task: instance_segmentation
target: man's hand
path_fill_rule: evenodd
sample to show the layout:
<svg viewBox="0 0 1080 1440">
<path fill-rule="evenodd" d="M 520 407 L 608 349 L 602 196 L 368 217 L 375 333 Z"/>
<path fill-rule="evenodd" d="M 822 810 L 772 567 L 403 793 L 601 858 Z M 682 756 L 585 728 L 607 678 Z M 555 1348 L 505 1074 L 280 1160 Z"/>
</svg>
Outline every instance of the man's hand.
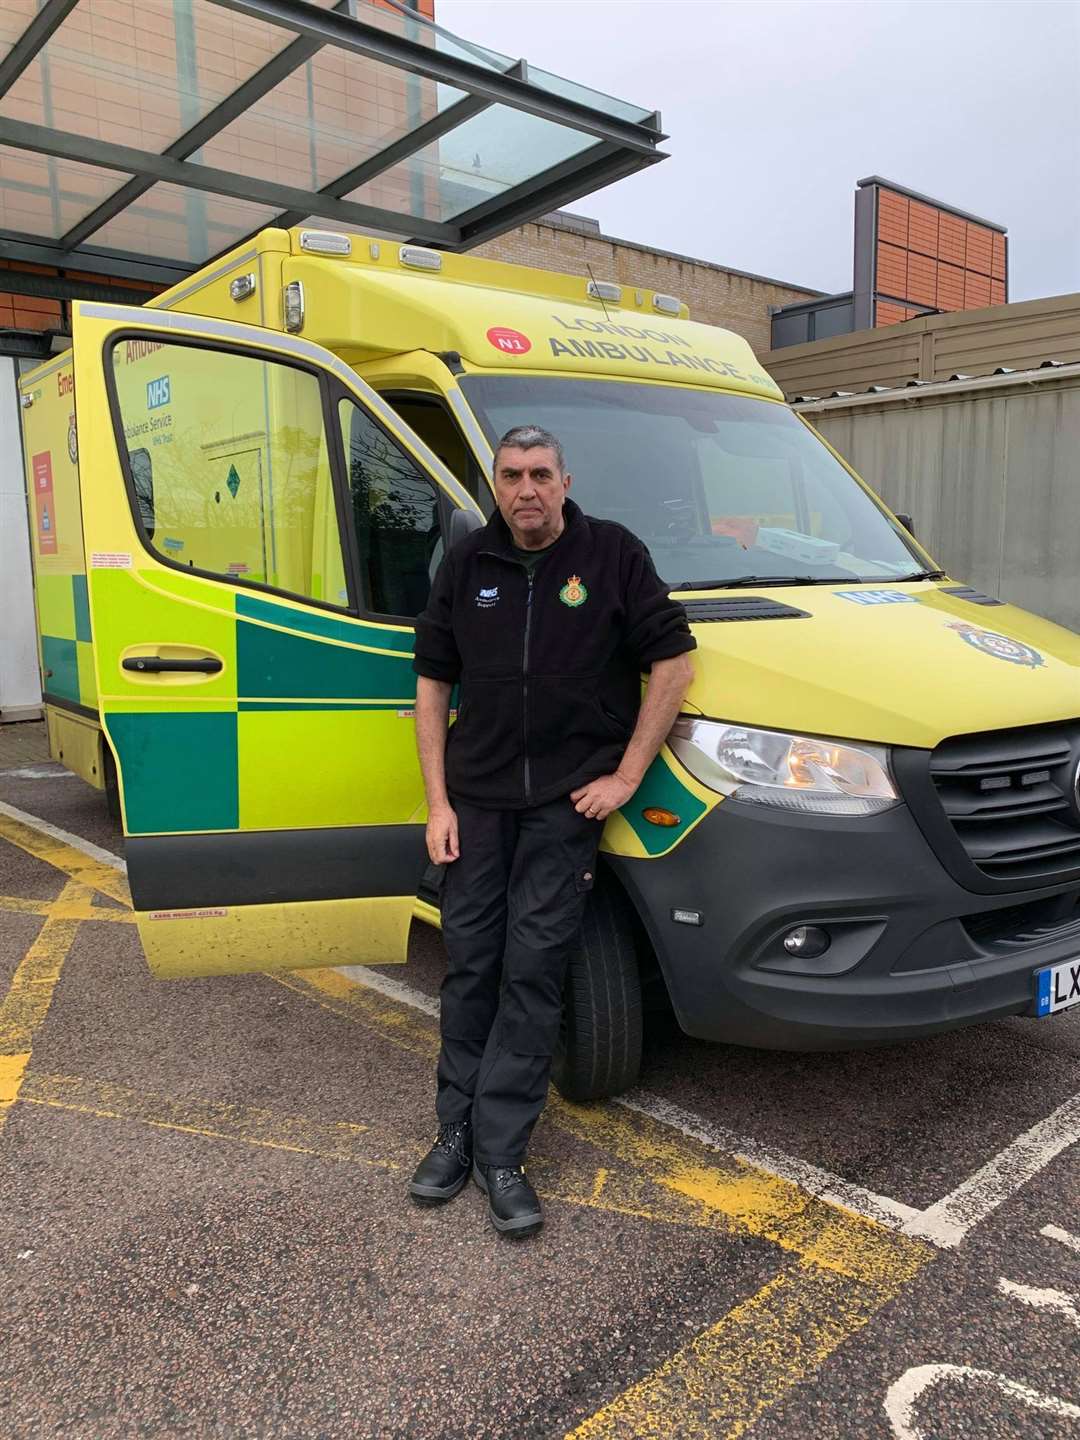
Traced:
<svg viewBox="0 0 1080 1440">
<path fill-rule="evenodd" d="M 575 790 L 570 797 L 579 813 L 602 822 L 614 811 L 626 804 L 639 786 L 625 779 L 618 771 L 597 779 Z"/>
<path fill-rule="evenodd" d="M 460 856 L 459 844 L 458 823 L 456 814 L 449 804 L 441 805 L 430 811 L 426 829 L 426 840 L 429 857 L 434 864 L 443 864 L 453 862 Z"/>
</svg>

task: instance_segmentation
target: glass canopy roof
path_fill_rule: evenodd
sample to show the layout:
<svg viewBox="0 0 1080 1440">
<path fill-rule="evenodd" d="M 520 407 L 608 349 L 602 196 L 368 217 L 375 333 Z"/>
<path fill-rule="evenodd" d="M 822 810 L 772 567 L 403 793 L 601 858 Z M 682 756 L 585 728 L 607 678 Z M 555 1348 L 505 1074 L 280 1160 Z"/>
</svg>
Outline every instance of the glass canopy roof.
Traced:
<svg viewBox="0 0 1080 1440">
<path fill-rule="evenodd" d="M 657 115 L 455 37 L 393 0 L 0 0 L 0 255 L 4 257 L 169 282 L 268 225 L 291 226 L 317 216 L 320 225 L 376 233 L 459 251 L 665 157 Z"/>
</svg>

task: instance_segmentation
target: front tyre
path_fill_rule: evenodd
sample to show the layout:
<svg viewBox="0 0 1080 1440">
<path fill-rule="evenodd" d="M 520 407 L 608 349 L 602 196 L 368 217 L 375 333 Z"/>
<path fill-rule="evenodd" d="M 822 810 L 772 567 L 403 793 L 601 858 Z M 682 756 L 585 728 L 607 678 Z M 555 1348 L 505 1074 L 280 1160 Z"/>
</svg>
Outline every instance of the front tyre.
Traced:
<svg viewBox="0 0 1080 1440">
<path fill-rule="evenodd" d="M 640 1069 L 642 1044 L 642 999 L 635 929 L 629 904 L 615 883 L 599 874 L 585 910 L 582 947 L 569 964 L 564 991 L 562 1031 L 553 1060 L 553 1080 L 564 1098 L 575 1101 L 595 1100 L 616 1095 L 636 1084 Z"/>
</svg>

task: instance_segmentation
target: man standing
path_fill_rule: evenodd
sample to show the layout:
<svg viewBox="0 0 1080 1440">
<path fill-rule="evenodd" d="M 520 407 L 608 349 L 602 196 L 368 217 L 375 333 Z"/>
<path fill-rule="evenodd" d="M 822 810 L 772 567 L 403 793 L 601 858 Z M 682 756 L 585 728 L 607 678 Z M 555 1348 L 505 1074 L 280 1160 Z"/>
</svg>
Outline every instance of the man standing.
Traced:
<svg viewBox="0 0 1080 1440">
<path fill-rule="evenodd" d="M 462 540 L 443 560 L 416 629 L 416 730 L 428 804 L 427 845 L 432 862 L 445 866 L 441 918 L 449 965 L 441 992 L 441 1049 L 437 1073 L 438 1139 L 413 1176 L 409 1193 L 422 1204 L 448 1201 L 472 1175 L 488 1196 L 491 1219 L 499 1231 L 521 1237 L 541 1228 L 542 1210 L 522 1167 L 528 1140 L 544 1103 L 558 1035 L 567 962 L 578 944 L 603 821 L 630 800 L 670 730 L 694 674 L 688 652 L 695 647 L 682 606 L 671 600 L 643 544 L 621 525 L 588 517 L 566 496 L 571 484 L 559 440 L 536 426 L 517 426 L 502 437 L 493 459 L 497 511 L 485 527 Z M 457 721 L 447 735 L 451 690 L 460 684 Z M 651 671 L 642 703 L 641 670 Z"/>
</svg>

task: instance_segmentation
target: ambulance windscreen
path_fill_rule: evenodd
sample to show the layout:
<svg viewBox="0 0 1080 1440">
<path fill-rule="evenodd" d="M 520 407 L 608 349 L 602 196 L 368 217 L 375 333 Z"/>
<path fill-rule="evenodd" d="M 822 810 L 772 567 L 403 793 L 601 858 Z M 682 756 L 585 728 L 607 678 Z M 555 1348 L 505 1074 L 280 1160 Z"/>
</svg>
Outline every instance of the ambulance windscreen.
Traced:
<svg viewBox="0 0 1080 1440">
<path fill-rule="evenodd" d="M 900 528 L 878 507 L 828 449 L 785 405 L 720 391 L 612 381 L 529 376 L 462 376 L 460 384 L 491 442 L 516 424 L 537 424 L 555 434 L 564 446 L 574 499 L 587 514 L 623 523 L 647 544 L 660 574 L 671 584 L 728 584 L 752 576 L 760 583 L 797 576 L 821 582 L 900 579 L 923 567 L 923 557 L 912 551 Z"/>
</svg>

